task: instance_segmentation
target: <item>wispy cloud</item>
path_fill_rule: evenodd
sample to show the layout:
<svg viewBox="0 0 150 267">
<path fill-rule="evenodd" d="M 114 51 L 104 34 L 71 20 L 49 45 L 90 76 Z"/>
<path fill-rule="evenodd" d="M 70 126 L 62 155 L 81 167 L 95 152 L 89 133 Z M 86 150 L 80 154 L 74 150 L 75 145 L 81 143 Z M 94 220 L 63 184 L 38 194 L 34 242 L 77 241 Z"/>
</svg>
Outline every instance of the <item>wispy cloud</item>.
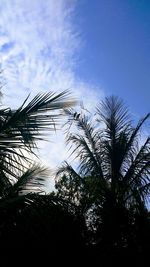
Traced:
<svg viewBox="0 0 150 267">
<path fill-rule="evenodd" d="M 4 75 L 6 79 L 6 85 L 4 91 L 5 96 L 4 101 L 7 105 L 19 105 L 30 91 L 34 95 L 40 91 L 61 91 L 68 88 L 72 90 L 75 95 L 82 98 L 88 107 L 92 107 L 97 102 L 98 94 L 94 87 L 88 85 L 83 81 L 79 80 L 75 73 L 75 69 L 79 64 L 79 58 L 80 48 L 82 45 L 82 39 L 75 24 L 73 23 L 74 13 L 77 2 L 73 0 L 25 0 L 0 0 L 0 7 L 1 12 L 0 21 L 0 58 L 1 66 L 4 71 Z M 44 145 L 42 157 L 45 162 L 53 166 L 65 158 L 65 149 L 62 141 L 62 137 L 59 136 L 59 143 L 57 136 L 53 139 L 58 142 Z M 47 148 L 45 153 L 45 147 Z"/>
<path fill-rule="evenodd" d="M 1 46 L 0 51 L 0 58 L 7 82 L 7 88 L 9 89 L 8 96 L 15 99 L 18 95 L 22 98 L 32 87 L 32 92 L 35 93 L 40 90 L 56 89 L 63 89 L 71 85 L 72 81 L 72 75 L 73 59 L 75 51 L 78 47 L 80 42 L 76 35 L 71 23 L 72 12 L 73 12 L 75 5 L 74 1 L 52 0 L 43 1 L 39 0 L 25 1 L 21 0 L 8 0 L 4 1 L 0 1 L 0 8 L 1 12 L 0 21 L 0 42 Z"/>
</svg>

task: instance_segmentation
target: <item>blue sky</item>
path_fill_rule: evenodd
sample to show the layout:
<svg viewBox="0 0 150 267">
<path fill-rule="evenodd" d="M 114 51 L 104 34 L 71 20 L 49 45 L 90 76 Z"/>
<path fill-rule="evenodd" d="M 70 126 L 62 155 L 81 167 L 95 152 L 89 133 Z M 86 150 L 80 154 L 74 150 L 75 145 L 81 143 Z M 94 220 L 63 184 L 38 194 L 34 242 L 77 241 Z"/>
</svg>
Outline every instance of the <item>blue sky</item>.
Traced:
<svg viewBox="0 0 150 267">
<path fill-rule="evenodd" d="M 150 108 L 150 0 L 94 0 L 96 1 L 81 0 L 77 8 L 78 22 L 79 27 L 81 30 L 85 46 L 82 52 L 80 65 L 77 69 L 77 73 L 81 78 L 94 84 L 100 85 L 104 90 L 105 94 L 115 94 L 121 96 L 135 113 L 139 114 L 141 116 L 148 112 Z"/>
<path fill-rule="evenodd" d="M 0 0 L 0 61 L 6 83 L 3 90 L 4 94 L 4 104 L 18 107 L 30 92 L 32 97 L 40 91 L 60 91 L 70 88 L 74 94 L 84 101 L 84 105 L 89 109 L 96 105 L 99 100 L 106 95 L 114 94 L 123 98 L 137 119 L 149 111 L 150 87 L 150 79 L 149 75 L 150 67 L 150 0 L 45 0 Z M 41 143 L 41 154 L 44 162 L 52 167 L 66 158 L 66 151 L 63 142 L 63 138 L 59 131 L 56 136 L 50 138 L 54 142 L 49 144 Z M 54 144 L 57 140 L 57 146 Z"/>
</svg>

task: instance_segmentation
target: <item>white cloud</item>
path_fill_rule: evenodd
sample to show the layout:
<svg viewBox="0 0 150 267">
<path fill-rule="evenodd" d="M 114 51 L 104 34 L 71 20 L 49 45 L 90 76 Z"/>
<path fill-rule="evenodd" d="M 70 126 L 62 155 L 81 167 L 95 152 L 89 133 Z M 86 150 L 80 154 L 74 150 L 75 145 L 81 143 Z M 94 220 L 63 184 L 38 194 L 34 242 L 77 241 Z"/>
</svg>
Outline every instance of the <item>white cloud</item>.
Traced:
<svg viewBox="0 0 150 267">
<path fill-rule="evenodd" d="M 1 12 L 0 21 L 0 56 L 1 66 L 4 71 L 4 75 L 6 79 L 6 84 L 4 92 L 5 96 L 4 101 L 5 105 L 18 106 L 25 99 L 30 91 L 33 95 L 40 91 L 61 91 L 68 88 L 72 90 L 76 96 L 81 97 L 88 108 L 92 108 L 97 103 L 97 99 L 101 97 L 93 87 L 78 79 L 75 74 L 74 69 L 79 63 L 78 56 L 82 42 L 81 38 L 73 22 L 74 11 L 77 3 L 73 0 L 25 0 L 0 0 L 0 7 Z M 41 153 L 43 160 L 52 167 L 65 158 L 66 152 L 60 132 L 57 137 L 53 139 L 58 142 L 44 145 Z"/>
<path fill-rule="evenodd" d="M 19 95 L 20 100 L 26 96 L 31 89 L 34 94 L 40 90 L 47 90 L 52 89 L 54 90 L 63 89 L 67 86 L 71 87 L 72 83 L 71 79 L 73 60 L 73 56 L 80 42 L 79 38 L 76 38 L 76 34 L 71 23 L 71 16 L 75 5 L 74 1 L 52 0 L 43 1 L 39 0 L 26 1 L 20 0 L 8 0 L 4 1 L 0 1 L 1 16 L 0 17 L 0 44 L 1 42 L 0 58 L 7 82 L 7 101 L 15 102 L 15 98 Z"/>
</svg>

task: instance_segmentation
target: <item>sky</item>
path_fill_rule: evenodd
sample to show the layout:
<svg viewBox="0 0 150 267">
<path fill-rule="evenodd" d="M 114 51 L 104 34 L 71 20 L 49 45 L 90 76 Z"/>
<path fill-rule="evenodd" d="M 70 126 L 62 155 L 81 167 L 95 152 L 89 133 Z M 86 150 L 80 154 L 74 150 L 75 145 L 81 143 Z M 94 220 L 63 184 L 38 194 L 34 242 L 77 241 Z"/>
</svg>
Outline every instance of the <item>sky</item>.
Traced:
<svg viewBox="0 0 150 267">
<path fill-rule="evenodd" d="M 150 26 L 150 0 L 107 0 L 93 1 L 81 0 L 80 4 L 78 8 L 80 28 L 82 29 L 83 38 L 86 44 L 86 48 L 82 52 L 82 64 L 78 70 L 78 75 L 85 80 L 90 80 L 90 82 L 99 84 L 104 90 L 105 94 L 116 94 L 123 98 L 133 111 L 141 116 L 148 112 L 150 107 L 149 101 L 150 97 Z"/>
<path fill-rule="evenodd" d="M 0 0 L 0 62 L 5 84 L 3 91 L 4 96 L 3 103 L 12 107 L 18 107 L 30 92 L 33 97 L 37 93 L 51 91 L 59 92 L 65 89 L 70 89 L 74 95 L 83 100 L 84 104 L 88 109 L 92 109 L 101 99 L 102 97 L 114 94 L 120 96 L 130 108 L 133 115 L 137 118 L 144 116 L 150 109 L 150 85 L 150 0 L 45 0 Z M 59 131 L 57 135 L 50 136 L 51 144 L 41 144 L 41 154 L 43 162 L 53 167 L 60 163 L 66 156 L 66 152 L 61 133 Z"/>
</svg>

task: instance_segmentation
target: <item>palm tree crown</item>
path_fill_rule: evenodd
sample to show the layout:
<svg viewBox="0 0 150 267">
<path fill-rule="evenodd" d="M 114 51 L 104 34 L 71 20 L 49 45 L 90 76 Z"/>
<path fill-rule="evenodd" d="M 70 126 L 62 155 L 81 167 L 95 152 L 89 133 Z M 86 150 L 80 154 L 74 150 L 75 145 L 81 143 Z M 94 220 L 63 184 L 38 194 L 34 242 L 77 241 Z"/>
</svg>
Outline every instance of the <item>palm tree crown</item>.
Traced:
<svg viewBox="0 0 150 267">
<path fill-rule="evenodd" d="M 128 110 L 122 101 L 118 97 L 112 96 L 104 99 L 96 109 L 94 120 L 90 117 L 81 113 L 75 116 L 73 110 L 67 110 L 67 114 L 69 115 L 69 132 L 67 136 L 67 143 L 71 144 L 73 148 L 72 154 L 75 154 L 79 161 L 78 172 L 66 162 L 63 165 L 57 172 L 56 187 L 59 193 L 65 195 L 65 191 L 70 196 L 68 189 L 72 188 L 74 195 L 78 195 L 78 200 L 83 201 L 83 195 L 89 195 L 93 198 L 103 203 L 109 198 L 113 199 L 117 203 L 121 203 L 126 207 L 132 206 L 144 202 L 149 195 L 150 185 L 150 178 L 149 174 L 150 170 L 150 137 L 146 138 L 145 142 L 141 145 L 140 136 L 140 131 L 144 122 L 150 117 L 149 113 L 142 119 L 138 123 L 135 127 L 132 124 Z M 74 122 L 78 131 L 71 133 L 71 124 Z"/>
</svg>

